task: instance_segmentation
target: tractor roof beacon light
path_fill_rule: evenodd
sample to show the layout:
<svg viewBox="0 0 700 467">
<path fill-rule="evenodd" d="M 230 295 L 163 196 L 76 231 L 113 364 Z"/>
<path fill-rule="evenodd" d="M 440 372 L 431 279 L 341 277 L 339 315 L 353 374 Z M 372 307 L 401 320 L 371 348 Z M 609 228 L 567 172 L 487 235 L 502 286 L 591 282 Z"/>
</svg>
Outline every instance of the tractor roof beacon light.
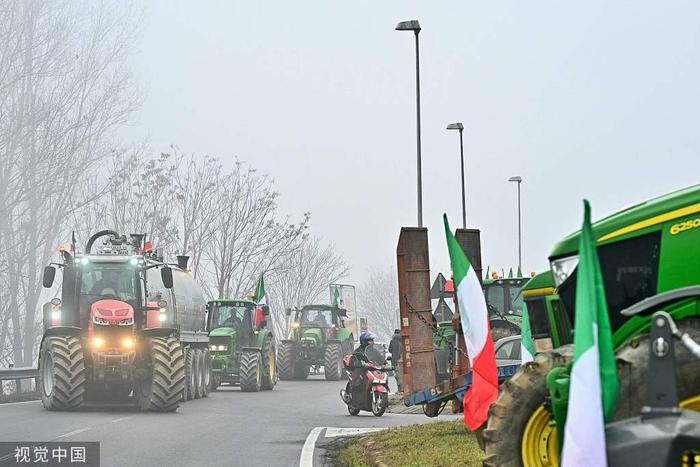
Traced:
<svg viewBox="0 0 700 467">
<path fill-rule="evenodd" d="M 421 158 L 421 129 L 420 106 L 420 77 L 419 54 L 419 33 L 421 29 L 419 22 L 416 20 L 404 21 L 398 23 L 395 30 L 400 31 L 413 31 L 415 36 L 416 73 L 416 89 L 417 143 L 417 200 L 418 222 L 418 227 L 423 227 L 422 204 L 422 181 Z"/>
<path fill-rule="evenodd" d="M 188 266 L 189 256 L 185 255 L 177 255 L 177 263 L 179 268 L 186 271 L 188 270 Z"/>
<path fill-rule="evenodd" d="M 463 228 L 466 229 L 466 203 L 465 186 L 464 163 L 463 138 L 463 131 L 464 127 L 461 122 L 455 122 L 447 125 L 446 130 L 459 130 L 460 144 L 461 177 L 462 203 L 462 208 Z"/>
</svg>

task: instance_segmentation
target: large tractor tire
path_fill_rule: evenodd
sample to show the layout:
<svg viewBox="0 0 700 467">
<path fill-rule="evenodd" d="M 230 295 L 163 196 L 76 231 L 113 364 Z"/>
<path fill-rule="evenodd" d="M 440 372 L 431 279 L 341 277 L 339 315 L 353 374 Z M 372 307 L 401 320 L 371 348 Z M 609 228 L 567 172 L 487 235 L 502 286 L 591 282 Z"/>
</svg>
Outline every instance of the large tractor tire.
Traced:
<svg viewBox="0 0 700 467">
<path fill-rule="evenodd" d="M 176 411 L 182 398 L 185 382 L 185 356 L 179 340 L 171 337 L 164 338 L 158 337 L 150 337 L 147 342 L 150 358 L 150 370 L 145 378 L 139 381 L 135 391 L 138 407 L 145 411 L 171 412 Z"/>
<path fill-rule="evenodd" d="M 204 357 L 204 353 L 203 349 L 195 349 L 196 375 L 196 389 L 195 398 L 200 398 L 205 397 L 205 367 L 206 363 Z"/>
<path fill-rule="evenodd" d="M 261 389 L 266 390 L 273 390 L 278 378 L 277 369 L 277 359 L 276 350 L 273 338 L 270 334 L 263 343 L 262 352 L 262 364 L 263 368 L 261 385 Z"/>
<path fill-rule="evenodd" d="M 185 378 L 183 394 L 183 401 L 191 400 L 195 398 L 196 390 L 196 382 L 197 384 L 195 357 L 194 349 L 188 347 L 184 352 L 184 356 Z"/>
<path fill-rule="evenodd" d="M 245 350 L 241 352 L 240 363 L 240 368 L 239 372 L 240 380 L 240 387 L 243 392 L 257 392 L 261 390 L 262 376 L 262 360 L 260 352 L 253 350 Z"/>
<path fill-rule="evenodd" d="M 277 363 L 280 380 L 291 380 L 295 378 L 295 347 L 294 342 L 288 341 L 282 341 L 279 348 Z"/>
<path fill-rule="evenodd" d="M 564 366 L 572 359 L 573 346 L 565 346 L 559 349 L 538 354 L 534 361 L 523 364 L 512 378 L 503 383 L 498 399 L 490 408 L 487 426 L 483 433 L 485 455 L 484 466 L 559 466 L 558 445 L 556 431 L 548 424 L 551 418 L 550 412 L 542 406 L 549 393 L 546 384 L 546 377 L 551 369 Z"/>
<path fill-rule="evenodd" d="M 201 397 L 208 397 L 212 383 L 212 357 L 208 349 L 201 349 L 202 355 L 202 388 Z"/>
<path fill-rule="evenodd" d="M 339 380 L 343 370 L 343 367 L 341 351 L 341 344 L 339 343 L 328 343 L 325 350 L 324 361 L 324 369 L 325 379 L 329 381 L 335 381 Z"/>
<path fill-rule="evenodd" d="M 86 384 L 85 365 L 81 342 L 79 337 L 71 336 L 52 336 L 46 338 L 41 348 L 39 360 L 39 371 L 38 386 L 41 393 L 42 403 L 47 410 L 73 410 L 79 407 L 84 399 Z"/>
</svg>

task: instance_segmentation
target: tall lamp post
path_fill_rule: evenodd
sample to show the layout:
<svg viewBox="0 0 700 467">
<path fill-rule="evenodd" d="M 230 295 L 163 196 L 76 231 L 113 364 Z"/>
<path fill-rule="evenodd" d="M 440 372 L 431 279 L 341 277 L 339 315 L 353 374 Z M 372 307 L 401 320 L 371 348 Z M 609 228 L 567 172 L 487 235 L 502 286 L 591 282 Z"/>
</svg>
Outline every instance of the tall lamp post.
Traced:
<svg viewBox="0 0 700 467">
<path fill-rule="evenodd" d="M 462 208 L 463 228 L 466 229 L 466 209 L 465 186 L 464 163 L 463 138 L 463 130 L 464 128 L 462 122 L 458 122 L 450 124 L 445 128 L 448 130 L 459 130 L 460 146 L 461 173 L 462 204 Z"/>
<path fill-rule="evenodd" d="M 398 31 L 413 31 L 415 36 L 416 70 L 416 94 L 417 116 L 417 199 L 418 221 L 418 226 L 423 228 L 422 203 L 422 186 L 421 163 L 421 129 L 420 106 L 420 88 L 419 55 L 419 33 L 421 29 L 419 22 L 415 20 L 399 22 L 395 29 Z"/>
<path fill-rule="evenodd" d="M 519 270 L 522 271 L 521 241 L 521 208 L 520 185 L 523 179 L 519 176 L 513 176 L 508 179 L 509 182 L 517 182 L 518 204 L 518 255 L 519 259 L 518 262 Z"/>
</svg>

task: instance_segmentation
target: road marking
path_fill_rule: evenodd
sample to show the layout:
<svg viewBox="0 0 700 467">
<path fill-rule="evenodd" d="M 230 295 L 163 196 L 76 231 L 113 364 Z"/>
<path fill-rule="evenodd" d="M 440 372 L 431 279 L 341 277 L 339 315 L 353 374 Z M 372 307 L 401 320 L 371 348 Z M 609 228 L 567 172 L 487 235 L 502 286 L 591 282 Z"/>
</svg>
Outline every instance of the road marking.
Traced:
<svg viewBox="0 0 700 467">
<path fill-rule="evenodd" d="M 324 437 L 328 438 L 346 436 L 356 436 L 362 434 L 375 432 L 380 431 L 386 428 L 334 428 L 328 427 L 324 435 Z"/>
<path fill-rule="evenodd" d="M 321 432 L 326 427 L 314 427 L 311 431 L 307 437 L 302 450 L 299 465 L 301 467 L 313 467 L 313 457 L 315 448 L 315 444 Z"/>
<path fill-rule="evenodd" d="M 30 401 L 13 402 L 5 403 L 0 403 L 0 407 L 12 405 L 23 404 L 34 403 L 38 403 L 42 401 L 38 400 L 32 400 Z"/>
<path fill-rule="evenodd" d="M 79 429 L 73 431 L 56 437 L 56 439 L 68 437 L 84 432 L 90 430 L 90 427 L 88 427 Z"/>
<path fill-rule="evenodd" d="M 301 467 L 313 467 L 313 461 L 316 442 L 321 432 L 325 429 L 326 431 L 323 437 L 330 438 L 348 436 L 356 436 L 362 434 L 380 431 L 387 428 L 348 428 L 326 427 L 314 427 L 307 437 L 302 450 L 299 465 Z"/>
<path fill-rule="evenodd" d="M 134 417 L 133 414 L 132 416 L 121 417 L 121 418 L 116 419 L 109 421 L 112 423 L 117 423 Z"/>
</svg>

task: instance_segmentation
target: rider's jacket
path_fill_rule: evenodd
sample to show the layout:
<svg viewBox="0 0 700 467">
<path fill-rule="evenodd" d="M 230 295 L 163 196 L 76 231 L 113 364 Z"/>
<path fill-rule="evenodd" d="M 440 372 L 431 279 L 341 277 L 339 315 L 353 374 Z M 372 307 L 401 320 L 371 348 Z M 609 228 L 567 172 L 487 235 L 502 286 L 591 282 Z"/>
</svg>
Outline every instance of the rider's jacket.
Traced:
<svg viewBox="0 0 700 467">
<path fill-rule="evenodd" d="M 349 367 L 352 370 L 362 368 L 362 363 L 368 363 L 369 361 L 365 353 L 366 346 L 361 346 L 354 350 L 354 351 L 350 358 Z"/>
</svg>

